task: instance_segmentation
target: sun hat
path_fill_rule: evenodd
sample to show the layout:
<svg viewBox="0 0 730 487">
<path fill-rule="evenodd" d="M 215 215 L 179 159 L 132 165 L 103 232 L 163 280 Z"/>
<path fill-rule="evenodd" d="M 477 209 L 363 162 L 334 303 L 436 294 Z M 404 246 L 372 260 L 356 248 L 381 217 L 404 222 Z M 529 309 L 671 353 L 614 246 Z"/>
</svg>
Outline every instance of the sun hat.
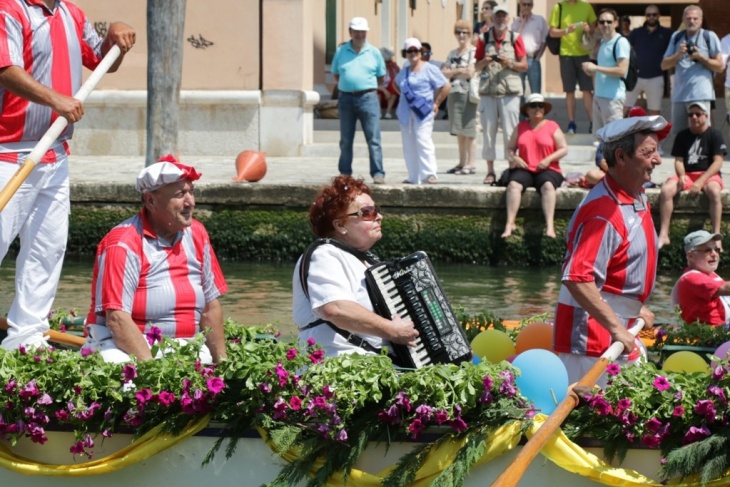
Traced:
<svg viewBox="0 0 730 487">
<path fill-rule="evenodd" d="M 685 236 L 684 241 L 684 247 L 685 251 L 689 251 L 699 246 L 707 243 L 711 241 L 717 241 L 722 240 L 723 236 L 718 233 L 711 233 L 704 230 L 698 230 L 691 233 Z"/>
<path fill-rule="evenodd" d="M 349 29 L 356 31 L 369 31 L 368 20 L 362 17 L 353 17 L 349 24 Z"/>
<path fill-rule="evenodd" d="M 669 130 L 664 130 L 670 125 L 661 115 L 654 115 L 652 116 L 635 117 L 620 119 L 609 123 L 600 129 L 596 134 L 598 138 L 604 142 L 613 142 L 631 134 L 648 130 L 655 132 L 660 141 L 668 136 Z"/>
<path fill-rule="evenodd" d="M 509 15 L 509 12 L 506 7 L 502 6 L 498 6 L 493 8 L 493 15 L 495 15 L 500 12 Z"/>
<path fill-rule="evenodd" d="M 552 104 L 544 99 L 543 95 L 537 93 L 533 93 L 528 96 L 523 104 L 520 109 L 520 113 L 525 117 L 527 117 L 527 108 L 530 103 L 544 103 L 545 107 L 544 112 L 544 116 L 551 112 Z"/>
<path fill-rule="evenodd" d="M 157 162 L 141 170 L 136 181 L 136 190 L 143 193 L 153 191 L 168 184 L 182 180 L 197 181 L 203 175 L 191 166 L 184 165 L 175 160 L 173 156 L 169 155 L 163 157 Z"/>
</svg>

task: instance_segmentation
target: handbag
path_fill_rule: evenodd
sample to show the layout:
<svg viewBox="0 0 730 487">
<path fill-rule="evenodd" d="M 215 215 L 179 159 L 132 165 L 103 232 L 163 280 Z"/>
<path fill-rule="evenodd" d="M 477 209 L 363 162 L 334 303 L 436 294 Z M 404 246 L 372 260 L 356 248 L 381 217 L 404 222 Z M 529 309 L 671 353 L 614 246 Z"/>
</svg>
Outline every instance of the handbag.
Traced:
<svg viewBox="0 0 730 487">
<path fill-rule="evenodd" d="M 545 40 L 545 44 L 548 50 L 554 55 L 559 55 L 560 51 L 561 38 L 557 37 L 551 37 L 549 31 Z M 562 28 L 562 3 L 558 3 L 559 13 L 559 20 L 558 29 Z"/>
<path fill-rule="evenodd" d="M 476 72 L 468 81 L 468 101 L 474 104 L 478 104 L 480 101 L 479 87 L 479 83 L 480 79 Z M 469 63 L 471 61 L 473 54 L 473 50 L 470 54 Z"/>
<path fill-rule="evenodd" d="M 433 103 L 428 100 L 428 99 L 413 92 L 408 81 L 409 73 L 409 68 L 406 68 L 404 89 L 403 94 L 410 108 L 416 115 L 421 122 L 430 115 L 429 114 L 433 113 Z"/>
</svg>

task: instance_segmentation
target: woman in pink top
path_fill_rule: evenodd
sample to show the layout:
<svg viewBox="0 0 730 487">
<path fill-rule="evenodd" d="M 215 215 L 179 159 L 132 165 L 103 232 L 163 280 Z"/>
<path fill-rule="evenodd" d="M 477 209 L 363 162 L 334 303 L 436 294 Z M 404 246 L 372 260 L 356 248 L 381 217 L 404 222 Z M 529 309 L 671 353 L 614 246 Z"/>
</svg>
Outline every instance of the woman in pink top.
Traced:
<svg viewBox="0 0 730 487">
<path fill-rule="evenodd" d="M 553 106 L 538 93 L 529 95 L 521 108 L 521 114 L 529 119 L 521 122 L 511 136 L 508 146 L 509 180 L 506 193 L 507 219 L 502 238 L 508 238 L 516 228 L 516 216 L 520 205 L 522 192 L 529 187 L 534 187 L 540 192 L 546 223 L 546 235 L 551 238 L 555 238 L 554 221 L 554 213 L 556 202 L 556 189 L 562 185 L 563 178 L 558 161 L 567 154 L 567 144 L 563 133 L 555 121 L 544 119 Z"/>
</svg>

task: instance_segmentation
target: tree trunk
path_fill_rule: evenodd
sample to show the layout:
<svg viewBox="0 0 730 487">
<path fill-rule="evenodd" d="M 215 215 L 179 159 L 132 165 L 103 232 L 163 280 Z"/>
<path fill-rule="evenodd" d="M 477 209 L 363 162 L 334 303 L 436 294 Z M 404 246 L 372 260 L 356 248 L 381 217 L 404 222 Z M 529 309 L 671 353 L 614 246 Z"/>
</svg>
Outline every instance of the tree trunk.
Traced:
<svg viewBox="0 0 730 487">
<path fill-rule="evenodd" d="M 150 165 L 166 154 L 178 155 L 178 147 L 179 95 L 181 82 L 184 40 L 185 0 L 147 0 L 147 23 L 148 57 L 147 84 L 148 91 L 147 104 L 147 124 L 146 165 Z"/>
</svg>

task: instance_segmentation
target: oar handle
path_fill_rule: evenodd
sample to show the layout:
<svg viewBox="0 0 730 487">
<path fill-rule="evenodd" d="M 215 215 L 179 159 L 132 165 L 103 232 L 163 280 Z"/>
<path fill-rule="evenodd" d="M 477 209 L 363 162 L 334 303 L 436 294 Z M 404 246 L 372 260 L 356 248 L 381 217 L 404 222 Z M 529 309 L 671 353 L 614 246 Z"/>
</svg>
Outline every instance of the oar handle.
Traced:
<svg viewBox="0 0 730 487">
<path fill-rule="evenodd" d="M 0 192 L 0 211 L 2 211 L 15 193 L 30 174 L 35 166 L 58 138 L 68 125 L 68 119 L 59 115 L 26 158 L 23 164 Z M 102 78 L 116 61 L 121 53 L 119 46 L 115 44 L 107 53 L 99 64 L 74 96 L 79 101 L 84 102 Z"/>
<path fill-rule="evenodd" d="M 48 339 L 49 341 L 77 348 L 81 348 L 85 342 L 84 338 L 75 335 L 54 330 L 49 330 L 44 334 Z M 0 330 L 8 330 L 9 326 L 5 317 L 0 317 Z"/>
<path fill-rule="evenodd" d="M 539 453 L 560 427 L 569 414 L 579 404 L 579 398 L 572 388 L 566 396 L 538 430 L 522 448 L 511 463 L 491 485 L 491 487 L 514 487 L 523 476 L 532 461 Z M 592 387 L 604 372 L 608 364 L 623 353 L 624 347 L 621 342 L 613 342 L 600 358 L 582 378 L 577 382 L 576 387 Z M 644 326 L 644 320 L 639 318 L 629 331 L 634 337 L 639 333 Z"/>
</svg>

